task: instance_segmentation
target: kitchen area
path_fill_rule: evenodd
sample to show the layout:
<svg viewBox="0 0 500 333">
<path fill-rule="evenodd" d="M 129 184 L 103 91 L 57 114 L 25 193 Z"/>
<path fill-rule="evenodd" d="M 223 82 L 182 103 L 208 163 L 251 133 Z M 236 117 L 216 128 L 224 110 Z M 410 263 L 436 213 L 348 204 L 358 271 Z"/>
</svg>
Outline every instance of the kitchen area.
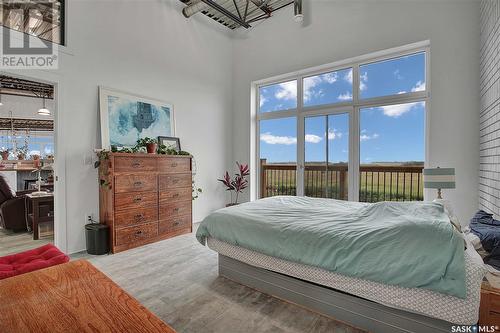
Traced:
<svg viewBox="0 0 500 333">
<path fill-rule="evenodd" d="M 54 174 L 53 170 L 54 160 L 54 112 L 55 108 L 54 95 L 54 87 L 49 84 L 4 75 L 0 75 L 0 255 L 33 247 L 33 241 L 38 245 L 53 242 L 54 232 Z"/>
</svg>

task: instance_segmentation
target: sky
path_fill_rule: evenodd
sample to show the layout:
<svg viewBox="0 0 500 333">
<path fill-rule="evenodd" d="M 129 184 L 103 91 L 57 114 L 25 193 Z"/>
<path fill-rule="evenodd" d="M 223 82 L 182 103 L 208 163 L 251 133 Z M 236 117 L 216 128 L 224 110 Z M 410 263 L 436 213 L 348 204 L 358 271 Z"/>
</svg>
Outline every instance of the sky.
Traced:
<svg viewBox="0 0 500 333">
<path fill-rule="evenodd" d="M 360 109 L 360 163 L 365 164 L 379 162 L 393 162 L 424 161 L 425 102 L 403 104 Z M 425 53 L 419 53 L 412 55 L 364 65 L 360 66 L 360 98 L 364 99 L 425 90 Z M 324 116 L 307 117 L 305 121 L 305 162 L 323 162 L 327 160 L 331 163 L 347 162 L 349 145 L 349 113 Z M 297 150 L 297 121 L 295 117 L 269 120 L 261 120 L 260 125 L 260 150 L 261 158 L 266 158 L 269 163 L 296 162 Z M 352 102 L 352 68 L 304 78 L 304 93 L 303 98 L 305 107 L 348 102 Z M 261 113 L 293 109 L 297 107 L 297 81 L 290 81 L 260 88 L 259 102 Z"/>
</svg>

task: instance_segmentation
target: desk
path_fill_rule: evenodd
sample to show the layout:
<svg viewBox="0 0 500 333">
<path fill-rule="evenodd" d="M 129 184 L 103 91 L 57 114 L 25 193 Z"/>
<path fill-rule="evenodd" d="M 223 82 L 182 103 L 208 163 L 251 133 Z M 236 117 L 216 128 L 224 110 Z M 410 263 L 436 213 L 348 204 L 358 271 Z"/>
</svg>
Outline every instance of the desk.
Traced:
<svg viewBox="0 0 500 333">
<path fill-rule="evenodd" d="M 32 224 L 33 234 L 33 239 L 38 241 L 39 237 L 39 224 L 41 223 L 54 222 L 54 197 L 53 193 L 49 193 L 41 195 L 26 194 L 27 204 L 27 213 L 28 225 Z"/>
<path fill-rule="evenodd" d="M 124 332 L 137 333 L 142 332 L 161 333 L 175 333 L 175 331 L 157 317 L 86 260 L 79 260 L 6 279 L 0 281 L 0 332 L 4 333 L 27 332 L 48 332 L 52 333 L 67 332 Z"/>
</svg>

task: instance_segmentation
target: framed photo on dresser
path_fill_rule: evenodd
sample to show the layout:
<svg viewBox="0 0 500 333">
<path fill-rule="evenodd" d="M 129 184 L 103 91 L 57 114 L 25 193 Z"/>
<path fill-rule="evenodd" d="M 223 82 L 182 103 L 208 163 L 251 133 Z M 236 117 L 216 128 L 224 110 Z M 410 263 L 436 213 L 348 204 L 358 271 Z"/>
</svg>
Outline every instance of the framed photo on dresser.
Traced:
<svg viewBox="0 0 500 333">
<path fill-rule="evenodd" d="M 165 145 L 167 149 L 173 149 L 178 152 L 181 150 L 180 141 L 181 140 L 177 137 L 173 137 L 159 136 L 158 139 L 158 144 L 161 145 Z"/>
</svg>

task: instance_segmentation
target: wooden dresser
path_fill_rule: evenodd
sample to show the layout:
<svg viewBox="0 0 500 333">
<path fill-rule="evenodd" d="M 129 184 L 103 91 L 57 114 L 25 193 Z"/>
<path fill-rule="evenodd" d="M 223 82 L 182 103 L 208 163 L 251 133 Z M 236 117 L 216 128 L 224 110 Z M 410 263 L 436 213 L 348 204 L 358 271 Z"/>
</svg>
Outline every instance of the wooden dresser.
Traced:
<svg viewBox="0 0 500 333">
<path fill-rule="evenodd" d="M 192 187 L 191 156 L 144 154 L 110 153 L 108 159 L 102 160 L 99 168 L 100 182 L 100 222 L 110 225 L 111 249 L 114 253 L 179 235 L 192 232 Z"/>
</svg>

